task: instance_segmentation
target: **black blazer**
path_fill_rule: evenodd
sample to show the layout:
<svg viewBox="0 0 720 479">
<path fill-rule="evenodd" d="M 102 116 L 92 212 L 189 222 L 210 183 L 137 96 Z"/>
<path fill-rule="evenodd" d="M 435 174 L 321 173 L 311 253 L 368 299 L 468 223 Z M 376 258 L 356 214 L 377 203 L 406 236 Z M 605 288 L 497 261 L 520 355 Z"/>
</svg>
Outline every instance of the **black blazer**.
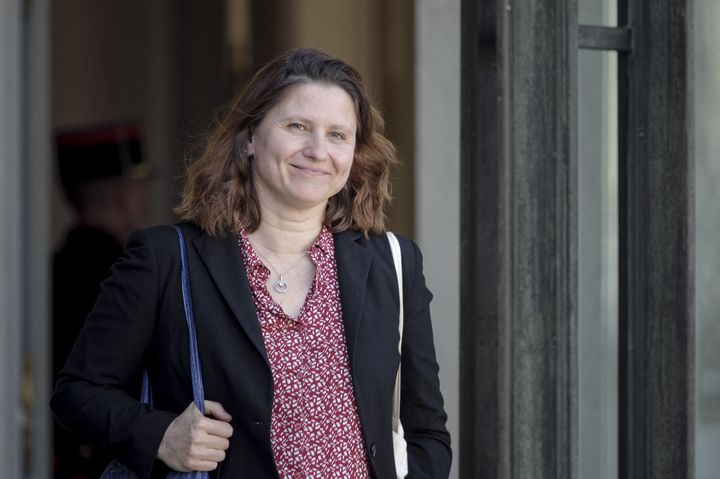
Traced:
<svg viewBox="0 0 720 479">
<path fill-rule="evenodd" d="M 168 424 L 192 402 L 187 328 L 182 307 L 179 252 L 176 231 L 166 226 L 137 231 L 129 238 L 125 251 L 112 270 L 60 376 L 50 404 L 59 422 L 125 463 L 142 478 L 163 476 L 168 468 L 154 457 Z M 247 276 L 236 237 L 214 238 L 202 233 L 197 227 L 184 223 L 193 303 L 206 398 L 220 402 L 232 416 L 233 434 L 225 460 L 210 477 L 277 477 L 270 441 L 270 424 L 273 390 L 271 374 Z M 353 231 L 334 235 L 343 318 L 355 395 L 371 475 L 382 479 L 395 477 L 391 431 L 392 396 L 398 361 L 398 304 L 396 275 L 386 236 L 366 237 Z M 408 446 L 410 478 L 447 478 L 451 461 L 450 442 L 439 384 L 429 311 L 430 293 L 425 286 L 420 252 L 413 242 L 399 237 L 403 256 L 404 305 L 405 311 L 402 366 L 401 418 Z M 153 410 L 138 403 L 140 371 L 149 369 L 154 403 Z"/>
</svg>

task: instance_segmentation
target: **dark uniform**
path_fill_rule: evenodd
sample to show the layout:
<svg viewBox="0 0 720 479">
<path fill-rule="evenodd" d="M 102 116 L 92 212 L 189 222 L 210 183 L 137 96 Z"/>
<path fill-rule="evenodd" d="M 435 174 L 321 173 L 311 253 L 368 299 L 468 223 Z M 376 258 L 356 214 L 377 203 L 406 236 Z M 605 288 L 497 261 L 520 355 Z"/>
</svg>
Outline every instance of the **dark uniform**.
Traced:
<svg viewBox="0 0 720 479">
<path fill-rule="evenodd" d="M 55 254 L 53 262 L 53 368 L 55 376 L 62 367 L 79 333 L 85 318 L 92 308 L 99 293 L 99 285 L 108 275 L 111 266 L 122 252 L 122 245 L 115 237 L 102 230 L 87 226 L 79 225 L 69 231 L 65 242 L 61 249 Z M 98 478 L 109 460 L 100 455 L 78 437 L 56 424 L 54 430 L 55 458 L 55 478 L 62 479 Z"/>
<path fill-rule="evenodd" d="M 78 336 L 86 317 L 93 307 L 100 290 L 100 283 L 108 276 L 110 268 L 121 254 L 123 246 L 118 238 L 103 229 L 81 223 L 69 230 L 64 243 L 53 258 L 53 379 L 62 368 Z M 61 181 L 69 199 L 78 210 L 82 209 L 82 188 L 96 181 L 111 178 L 138 178 L 147 173 L 147 167 L 141 155 L 139 129 L 133 125 L 114 125 L 115 126 L 79 130 L 57 135 L 56 142 Z M 77 436 L 55 423 L 54 432 L 54 478 L 59 479 L 87 479 L 99 477 L 109 461 Z"/>
</svg>

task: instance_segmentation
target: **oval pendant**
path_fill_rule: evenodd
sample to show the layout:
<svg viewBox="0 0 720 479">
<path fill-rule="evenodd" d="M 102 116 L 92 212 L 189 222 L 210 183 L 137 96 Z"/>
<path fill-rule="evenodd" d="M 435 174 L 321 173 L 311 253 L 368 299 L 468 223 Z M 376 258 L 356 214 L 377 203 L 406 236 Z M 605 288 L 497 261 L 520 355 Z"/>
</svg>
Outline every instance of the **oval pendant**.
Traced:
<svg viewBox="0 0 720 479">
<path fill-rule="evenodd" d="M 282 294 L 286 292 L 288 288 L 288 287 L 287 283 L 283 281 L 282 276 L 280 276 L 280 278 L 274 283 L 274 287 L 275 291 Z"/>
</svg>

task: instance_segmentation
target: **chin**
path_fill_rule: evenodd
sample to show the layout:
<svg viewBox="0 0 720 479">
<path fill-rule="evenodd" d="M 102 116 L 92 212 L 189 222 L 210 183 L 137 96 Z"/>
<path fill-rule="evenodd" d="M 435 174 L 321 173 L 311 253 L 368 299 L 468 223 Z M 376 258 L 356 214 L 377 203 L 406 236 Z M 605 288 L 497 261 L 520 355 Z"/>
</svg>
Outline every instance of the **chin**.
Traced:
<svg viewBox="0 0 720 479">
<path fill-rule="evenodd" d="M 336 191 L 325 194 L 320 193 L 317 188 L 312 191 L 297 192 L 292 197 L 293 204 L 304 209 L 311 209 L 320 205 L 326 204 L 329 199 L 337 193 Z"/>
</svg>

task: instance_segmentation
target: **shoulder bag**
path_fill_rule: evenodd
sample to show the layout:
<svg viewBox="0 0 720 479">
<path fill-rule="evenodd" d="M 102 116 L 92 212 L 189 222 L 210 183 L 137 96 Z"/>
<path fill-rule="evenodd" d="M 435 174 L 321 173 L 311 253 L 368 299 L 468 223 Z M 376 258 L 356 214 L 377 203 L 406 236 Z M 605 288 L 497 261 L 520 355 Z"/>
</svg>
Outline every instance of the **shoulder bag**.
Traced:
<svg viewBox="0 0 720 479">
<path fill-rule="evenodd" d="M 178 238 L 181 263 L 181 281 L 184 311 L 189 334 L 189 343 L 193 397 L 197 408 L 204 413 L 204 391 L 197 342 L 189 280 L 188 265 L 183 232 L 179 225 L 175 226 Z M 137 479 L 137 475 L 118 460 L 113 460 L 104 471 L 99 479 Z M 182 472 L 172 471 L 167 474 L 167 479 L 209 479 L 209 473 L 204 471 Z M 143 371 L 143 377 L 141 397 L 141 402 L 152 407 L 152 396 L 147 371 Z"/>
<path fill-rule="evenodd" d="M 398 368 L 393 398 L 392 427 L 393 448 L 396 473 L 397 479 L 404 479 L 408 473 L 407 443 L 404 438 L 404 431 L 400 419 L 401 368 L 402 359 L 401 358 Z M 387 232 L 388 241 L 389 241 L 397 277 L 399 297 L 399 337 L 398 350 L 402 358 L 402 345 L 404 313 L 403 302 L 402 259 L 400 246 L 396 236 L 392 232 Z"/>
</svg>

